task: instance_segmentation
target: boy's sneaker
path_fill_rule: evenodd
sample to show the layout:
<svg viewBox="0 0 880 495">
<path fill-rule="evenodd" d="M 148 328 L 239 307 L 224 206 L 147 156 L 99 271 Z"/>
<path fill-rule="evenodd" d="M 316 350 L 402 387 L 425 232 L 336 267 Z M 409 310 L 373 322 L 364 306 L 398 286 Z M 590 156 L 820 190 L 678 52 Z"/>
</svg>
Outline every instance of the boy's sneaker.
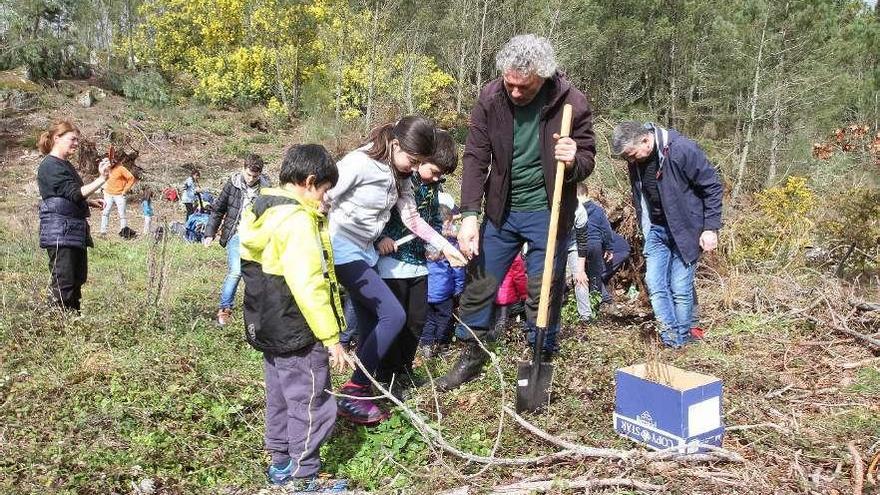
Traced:
<svg viewBox="0 0 880 495">
<path fill-rule="evenodd" d="M 428 360 L 432 359 L 438 355 L 438 348 L 436 344 L 419 344 L 419 350 L 424 359 Z"/>
<path fill-rule="evenodd" d="M 229 308 L 222 308 L 218 310 L 217 319 L 218 325 L 223 326 L 228 323 L 232 316 L 232 310 Z"/>
<path fill-rule="evenodd" d="M 279 468 L 274 464 L 270 466 L 267 472 L 267 476 L 271 485 L 284 485 L 293 480 L 292 474 L 293 466 L 292 458 L 285 467 Z"/>
<path fill-rule="evenodd" d="M 387 419 L 391 415 L 377 406 L 373 400 L 369 399 L 360 399 L 345 397 L 339 397 L 337 403 L 338 407 L 337 414 L 356 424 L 370 426 L 375 425 Z M 341 388 L 340 393 L 345 395 L 359 397 L 369 397 L 372 389 L 368 386 L 362 386 L 349 381 Z"/>
<path fill-rule="evenodd" d="M 690 330 L 690 334 L 693 339 L 695 339 L 700 340 L 704 338 L 705 334 L 705 330 L 699 327 L 692 327 Z"/>
</svg>

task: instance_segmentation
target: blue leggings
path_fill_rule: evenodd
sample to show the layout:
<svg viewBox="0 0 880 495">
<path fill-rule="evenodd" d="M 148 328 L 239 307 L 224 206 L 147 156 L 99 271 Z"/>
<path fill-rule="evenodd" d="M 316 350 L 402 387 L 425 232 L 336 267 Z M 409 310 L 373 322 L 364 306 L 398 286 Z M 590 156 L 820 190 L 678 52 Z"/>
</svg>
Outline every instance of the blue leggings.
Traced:
<svg viewBox="0 0 880 495">
<path fill-rule="evenodd" d="M 375 376 L 380 362 L 400 333 L 406 321 L 406 315 L 400 303 L 376 270 L 363 261 L 355 261 L 334 266 L 339 281 L 346 289 L 354 304 L 359 335 L 359 344 L 357 348 L 357 355 L 368 371 Z M 358 367 L 353 374 L 352 381 L 360 385 L 370 385 L 371 383 L 365 374 Z"/>
</svg>

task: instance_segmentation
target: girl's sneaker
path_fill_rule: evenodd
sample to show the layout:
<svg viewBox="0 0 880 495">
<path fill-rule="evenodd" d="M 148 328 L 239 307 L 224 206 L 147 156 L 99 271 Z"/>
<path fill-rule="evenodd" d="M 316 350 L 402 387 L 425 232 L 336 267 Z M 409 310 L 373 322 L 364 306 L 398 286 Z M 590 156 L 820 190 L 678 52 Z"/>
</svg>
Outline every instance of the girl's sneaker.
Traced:
<svg viewBox="0 0 880 495">
<path fill-rule="evenodd" d="M 337 403 L 338 407 L 337 414 L 356 424 L 371 426 L 379 423 L 391 416 L 388 412 L 384 411 L 370 399 L 360 399 L 345 397 L 339 397 Z M 359 397 L 370 397 L 371 388 L 368 386 L 363 386 L 349 381 L 341 388 L 340 393 L 345 395 Z"/>
</svg>

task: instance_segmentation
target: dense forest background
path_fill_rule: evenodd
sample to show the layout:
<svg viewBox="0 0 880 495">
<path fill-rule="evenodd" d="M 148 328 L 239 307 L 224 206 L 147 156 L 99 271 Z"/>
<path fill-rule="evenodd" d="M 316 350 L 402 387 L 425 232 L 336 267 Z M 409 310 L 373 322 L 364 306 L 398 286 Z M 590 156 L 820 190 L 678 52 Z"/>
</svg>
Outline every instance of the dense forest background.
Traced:
<svg viewBox="0 0 880 495">
<path fill-rule="evenodd" d="M 126 96 L 160 106 L 190 96 L 213 106 L 262 107 L 277 124 L 296 119 L 322 127 L 327 134 L 366 129 L 399 113 L 422 112 L 449 127 L 463 124 L 479 87 L 497 75 L 493 55 L 512 35 L 532 31 L 553 40 L 563 72 L 593 99 L 599 124 L 627 116 L 653 120 L 704 139 L 730 183 L 734 195 L 775 185 L 791 173 L 809 174 L 811 143 L 836 128 L 858 123 L 876 130 L 880 116 L 880 7 L 859 0 L 707 1 L 675 0 L 587 0 L 535 2 L 504 0 L 452 0 L 447 2 L 310 0 L 8 0 L 0 10 L 0 68 L 27 67 L 31 78 L 39 81 L 91 77 Z"/>
</svg>

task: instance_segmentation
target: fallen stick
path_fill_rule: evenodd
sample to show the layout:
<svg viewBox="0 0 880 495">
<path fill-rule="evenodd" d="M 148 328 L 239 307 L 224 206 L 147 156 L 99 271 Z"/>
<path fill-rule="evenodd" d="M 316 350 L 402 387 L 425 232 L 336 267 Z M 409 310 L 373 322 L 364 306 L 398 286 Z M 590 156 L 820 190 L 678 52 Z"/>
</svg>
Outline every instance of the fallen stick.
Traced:
<svg viewBox="0 0 880 495">
<path fill-rule="evenodd" d="M 850 300 L 849 303 L 852 306 L 862 311 L 867 312 L 880 311 L 880 303 L 870 302 L 864 301 Z"/>
<path fill-rule="evenodd" d="M 744 464 L 745 460 L 738 454 L 716 446 L 704 444 L 697 444 L 696 447 L 705 448 L 713 452 L 700 454 L 683 454 L 679 452 L 680 446 L 676 446 L 655 452 L 647 452 L 637 449 L 625 450 L 589 447 L 564 440 L 543 430 L 529 422 L 507 406 L 502 409 L 509 415 L 521 426 L 533 434 L 555 445 L 562 447 L 583 457 L 589 457 L 619 459 L 635 459 L 642 458 L 653 461 L 667 459 L 684 462 L 693 461 L 699 462 L 725 460 Z"/>
<path fill-rule="evenodd" d="M 861 457 L 855 446 L 855 441 L 850 441 L 847 446 L 853 460 L 853 495 L 862 495 L 863 491 L 864 468 Z"/>
<path fill-rule="evenodd" d="M 846 369 L 853 369 L 858 368 L 872 364 L 880 361 L 880 357 L 874 357 L 872 358 L 868 358 L 854 362 L 850 362 L 839 364 L 839 367 Z"/>
<path fill-rule="evenodd" d="M 517 423 L 531 433 L 555 445 L 574 452 L 586 457 L 602 457 L 616 459 L 624 459 L 632 456 L 636 452 L 613 449 L 597 448 L 589 447 L 566 441 L 551 434 L 530 423 L 510 408 L 507 406 L 503 407 L 504 412 L 511 416 Z"/>
<path fill-rule="evenodd" d="M 852 330 L 847 327 L 839 325 L 835 323 L 830 323 L 819 319 L 808 314 L 803 314 L 798 317 L 808 320 L 818 326 L 827 326 L 836 331 L 847 335 L 863 342 L 876 349 L 880 349 L 880 340 L 872 337 Z M 830 303 L 825 298 L 826 305 L 831 309 Z M 792 308 L 782 303 L 782 305 L 790 309 Z"/>
<path fill-rule="evenodd" d="M 147 143 L 151 145 L 156 151 L 161 151 L 159 147 L 152 142 L 141 127 L 134 122 L 129 120 L 128 125 L 135 129 L 143 136 Z"/>
<path fill-rule="evenodd" d="M 869 482 L 873 485 L 877 483 L 874 476 L 874 473 L 878 465 L 878 461 L 880 461 L 880 453 L 877 453 L 871 462 L 868 467 L 867 474 L 867 478 Z"/>
<path fill-rule="evenodd" d="M 775 397 L 780 396 L 795 386 L 793 384 L 789 384 L 784 387 L 780 389 L 772 391 L 767 393 L 764 398 L 766 399 L 770 399 Z"/>
<path fill-rule="evenodd" d="M 734 425 L 725 427 L 725 432 L 739 431 L 743 431 L 752 429 L 763 428 L 770 428 L 784 433 L 788 433 L 791 431 L 789 429 L 774 423 L 765 422 L 765 423 L 752 424 L 748 425 Z"/>
<path fill-rule="evenodd" d="M 593 489 L 610 487 L 629 488 L 651 492 L 665 490 L 665 486 L 648 483 L 626 478 L 591 479 L 582 477 L 562 481 L 550 480 L 523 482 L 494 487 L 490 493 L 494 495 L 513 495 L 528 494 L 534 492 L 544 492 L 552 490 L 566 489 L 573 490 L 577 489 L 589 491 Z"/>
<path fill-rule="evenodd" d="M 501 389 L 501 401 L 502 407 L 506 403 L 507 385 L 504 379 L 504 375 L 497 357 L 493 352 L 491 352 L 477 336 L 470 326 L 463 322 L 458 316 L 453 313 L 453 317 L 470 333 L 472 337 L 478 344 L 483 352 L 485 352 L 489 357 L 493 367 L 496 371 Z M 490 457 L 494 458 L 497 451 L 500 447 L 502 431 L 504 426 L 504 415 L 499 413 L 499 421 L 497 435 L 491 452 Z M 491 466 L 488 464 L 470 477 L 477 477 L 483 474 Z"/>
<path fill-rule="evenodd" d="M 745 459 L 738 453 L 713 445 L 701 443 L 697 443 L 679 446 L 675 446 L 665 449 L 653 452 L 648 452 L 642 455 L 645 459 L 650 461 L 665 460 L 669 459 L 678 462 L 709 462 L 721 460 L 725 460 L 736 463 L 745 463 Z M 678 450 L 683 447 L 705 449 L 711 451 L 708 453 L 683 454 Z"/>
<path fill-rule="evenodd" d="M 573 457 L 576 453 L 572 451 L 563 451 L 542 456 L 523 458 L 500 458 L 475 455 L 461 450 L 448 443 L 440 433 L 429 425 L 422 417 L 393 395 L 371 375 L 355 354 L 352 359 L 356 366 L 363 371 L 374 386 L 382 395 L 400 408 L 420 434 L 427 440 L 443 450 L 466 460 L 482 464 L 497 465 L 517 465 L 522 466 L 540 464 L 551 461 L 555 461 Z"/>
</svg>

